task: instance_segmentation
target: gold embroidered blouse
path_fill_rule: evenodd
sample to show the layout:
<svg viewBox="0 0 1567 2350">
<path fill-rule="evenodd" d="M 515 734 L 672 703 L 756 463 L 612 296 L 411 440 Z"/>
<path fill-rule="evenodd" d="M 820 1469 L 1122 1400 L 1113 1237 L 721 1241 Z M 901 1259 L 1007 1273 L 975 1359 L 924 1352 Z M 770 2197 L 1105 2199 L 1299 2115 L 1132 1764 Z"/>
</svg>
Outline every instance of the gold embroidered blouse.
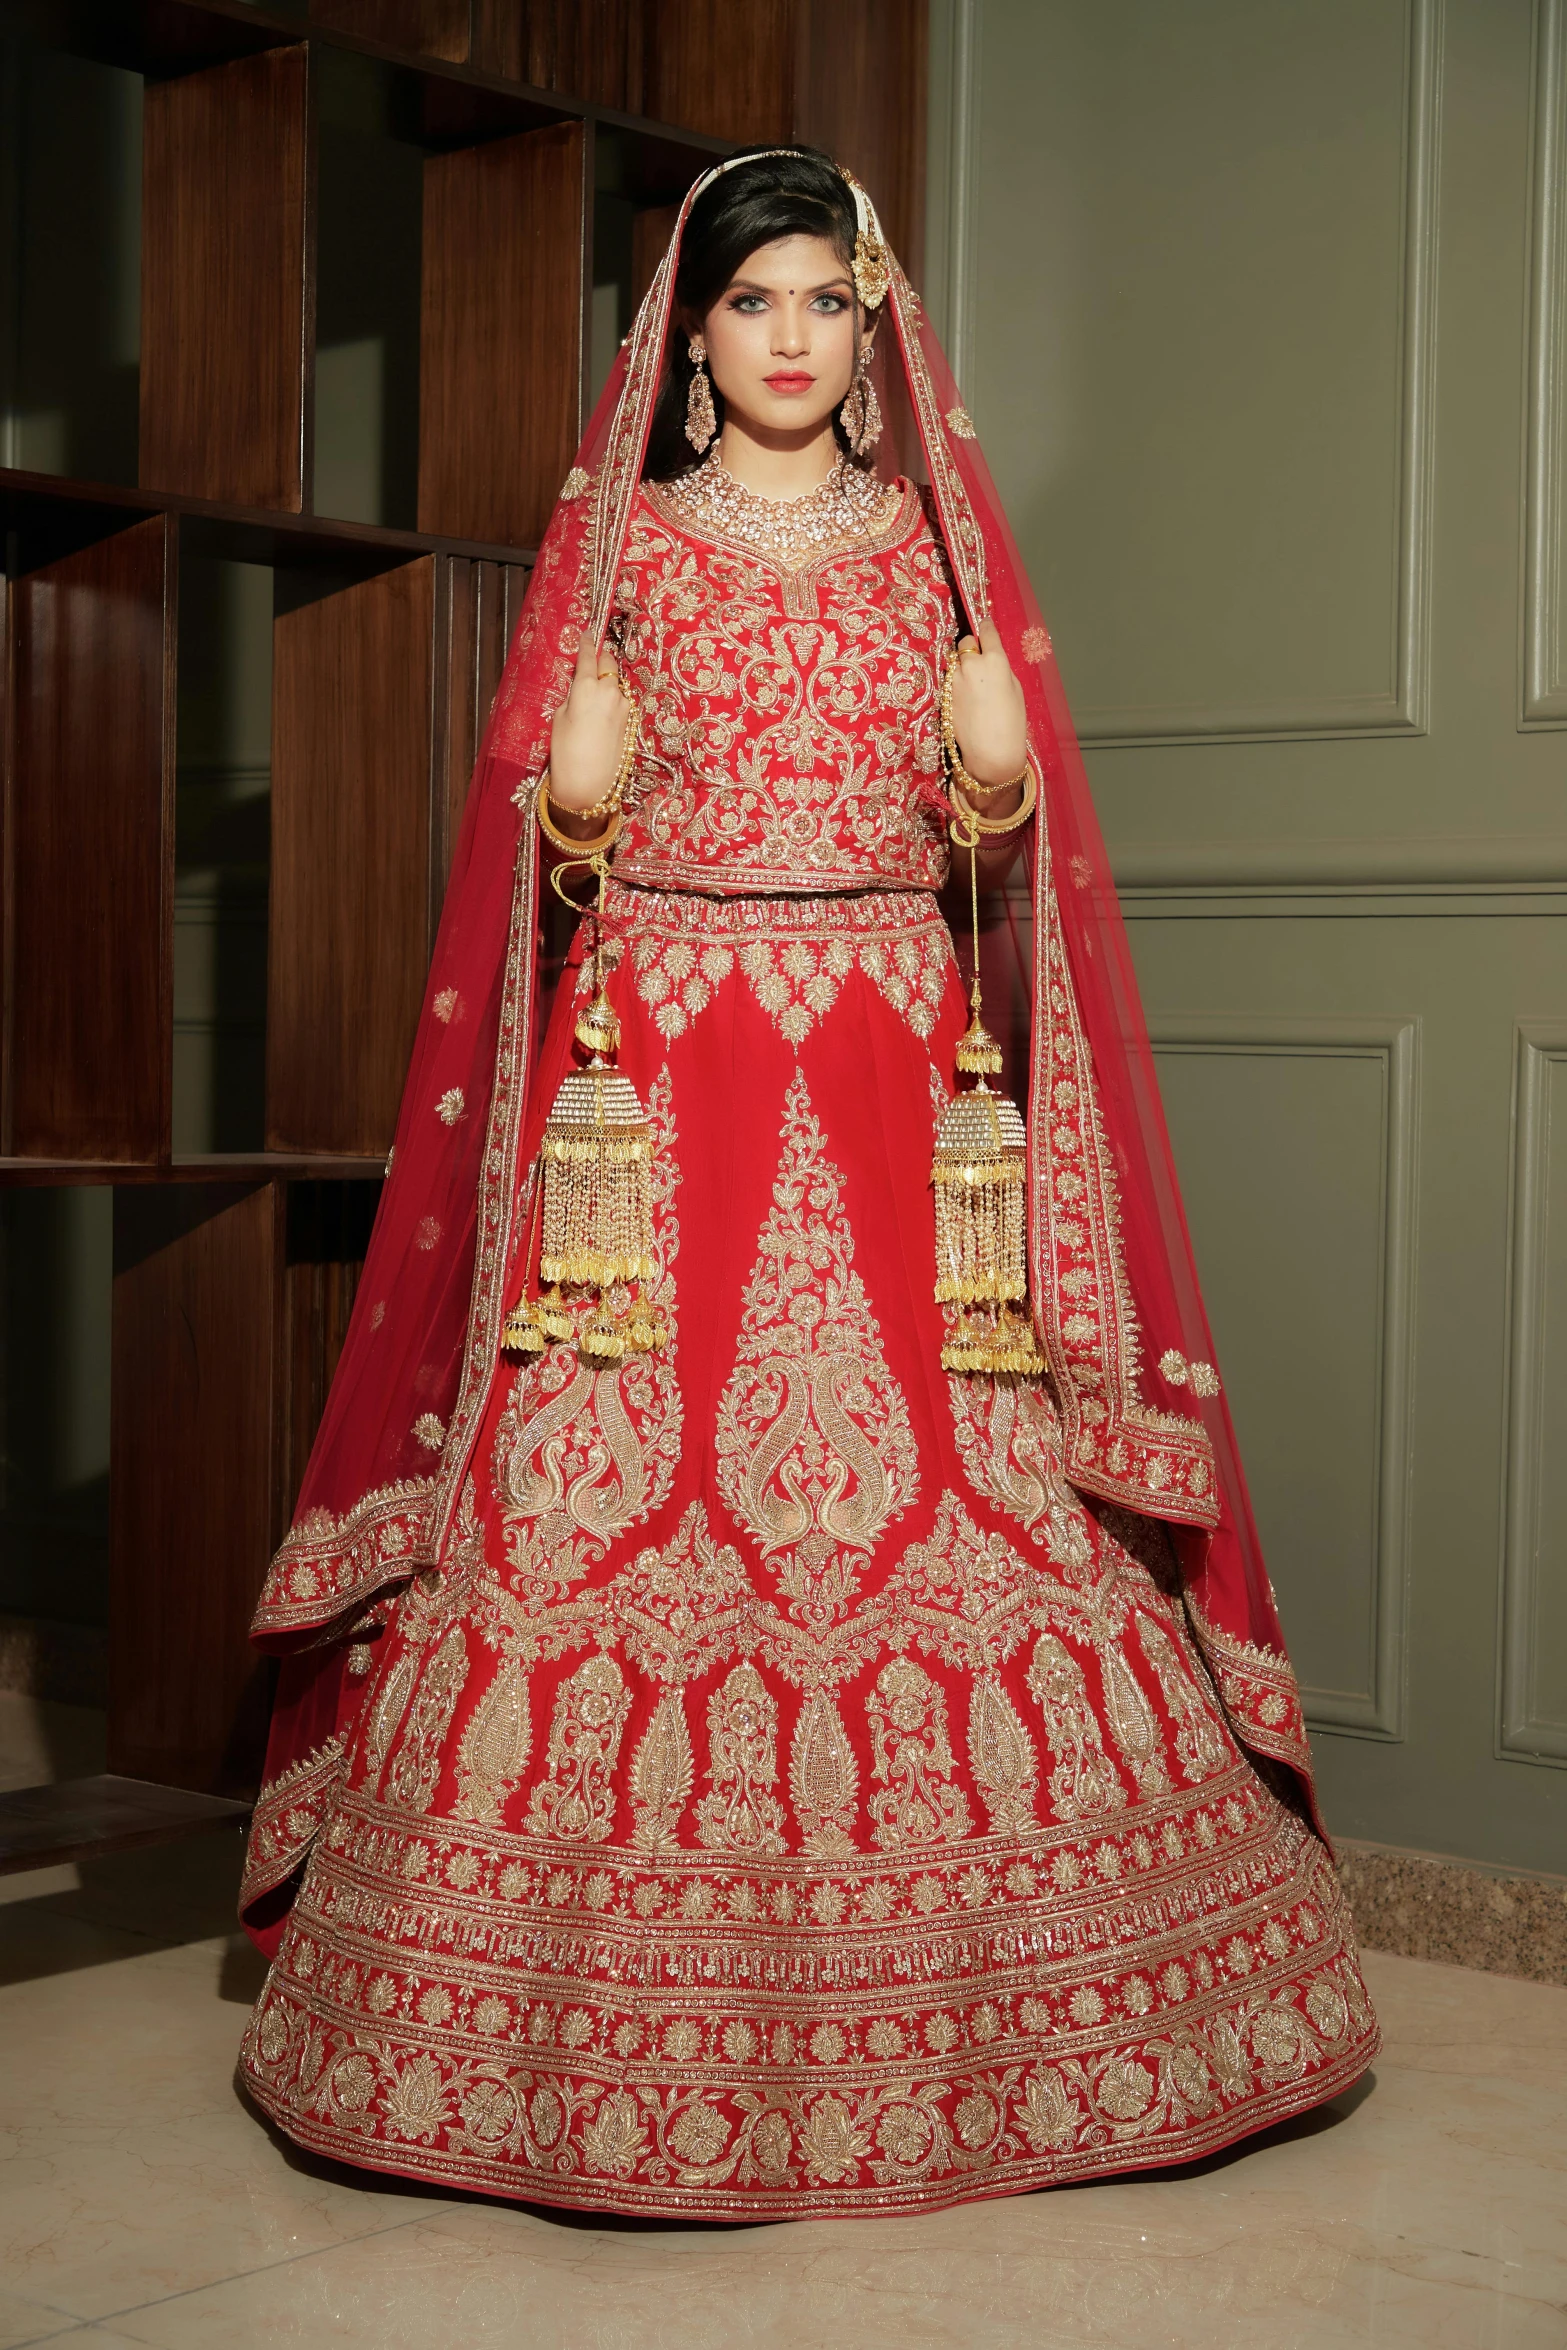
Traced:
<svg viewBox="0 0 1567 2350">
<path fill-rule="evenodd" d="M 612 640 L 641 713 L 639 744 L 614 864 L 618 879 L 648 887 L 736 895 L 941 887 L 949 864 L 946 831 L 930 794 L 940 780 L 939 689 L 958 623 L 945 558 L 918 491 L 906 481 L 886 483 L 842 465 L 805 499 L 772 502 L 744 489 L 714 458 L 672 484 L 645 484 L 634 512 L 616 593 Z"/>
</svg>

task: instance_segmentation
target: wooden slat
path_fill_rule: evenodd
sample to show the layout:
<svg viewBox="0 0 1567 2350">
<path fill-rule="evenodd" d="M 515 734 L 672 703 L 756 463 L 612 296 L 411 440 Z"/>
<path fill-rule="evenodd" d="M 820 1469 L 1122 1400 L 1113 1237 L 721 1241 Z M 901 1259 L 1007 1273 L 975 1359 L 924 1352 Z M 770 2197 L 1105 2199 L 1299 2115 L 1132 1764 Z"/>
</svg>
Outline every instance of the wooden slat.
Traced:
<svg viewBox="0 0 1567 2350">
<path fill-rule="evenodd" d="M 140 479 L 150 486 L 239 504 L 297 511 L 301 508 L 310 271 L 307 266 L 308 58 L 301 44 L 147 86 L 144 135 Z"/>
<path fill-rule="evenodd" d="M 390 1145 L 421 1001 L 428 954 L 434 562 L 427 557 L 279 615 L 274 631 L 272 817 L 267 1040 L 268 1148 L 383 1155 Z"/>
<path fill-rule="evenodd" d="M 918 282 L 922 247 L 927 35 L 923 0 L 798 0 L 793 135 L 827 150 L 853 171 L 872 195 L 887 236 L 904 265 Z"/>
<path fill-rule="evenodd" d="M 794 101 L 797 0 L 750 0 L 741 8 L 731 0 L 649 0 L 644 102 L 646 113 L 660 122 L 700 131 L 738 144 L 786 140 L 791 135 Z"/>
<path fill-rule="evenodd" d="M 174 1840 L 193 1833 L 240 1826 L 251 1808 L 244 1801 L 210 1796 L 108 1772 L 85 1778 L 0 1793 L 0 1875 L 98 1857 L 111 1852 Z"/>
<path fill-rule="evenodd" d="M 444 608 L 440 614 L 436 706 L 436 794 L 432 811 L 431 916 L 432 943 L 479 747 L 486 727 L 526 583 L 524 567 L 454 560 L 449 566 Z"/>
<path fill-rule="evenodd" d="M 419 498 L 419 529 L 519 546 L 538 544 L 578 441 L 581 349 L 584 133 L 574 122 L 433 157 L 426 163 L 423 247 Z"/>
<path fill-rule="evenodd" d="M 538 88 L 568 93 L 580 99 L 635 114 L 643 109 L 646 0 L 522 0 L 474 0 L 473 62 Z"/>
<path fill-rule="evenodd" d="M 14 698 L 7 827 L 10 911 L 6 995 L 5 1147 L 14 1154 L 150 1162 L 168 1149 L 172 962 L 173 523 L 157 515 L 27 574 L 11 585 Z"/>
<path fill-rule="evenodd" d="M 109 1762 L 113 1771 L 208 1793 L 244 1793 L 255 1786 L 264 1736 L 268 1674 L 247 1646 L 248 1623 L 278 1531 L 277 1446 L 283 1238 L 281 1189 L 178 1185 L 116 1193 L 112 1335 Z"/>
<path fill-rule="evenodd" d="M 466 60 L 469 53 L 469 0 L 309 0 L 311 24 L 368 39 L 402 51 L 456 61 Z"/>
</svg>

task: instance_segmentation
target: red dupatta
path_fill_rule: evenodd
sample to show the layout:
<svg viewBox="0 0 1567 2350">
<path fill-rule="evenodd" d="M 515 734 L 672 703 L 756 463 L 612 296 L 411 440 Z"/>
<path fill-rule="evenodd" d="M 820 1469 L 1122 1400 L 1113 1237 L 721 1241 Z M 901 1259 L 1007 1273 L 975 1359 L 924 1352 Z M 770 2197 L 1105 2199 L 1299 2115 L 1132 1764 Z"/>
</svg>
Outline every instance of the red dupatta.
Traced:
<svg viewBox="0 0 1567 2350">
<path fill-rule="evenodd" d="M 583 627 L 602 639 L 665 364 L 683 223 L 710 173 L 688 195 L 666 254 L 595 410 L 540 551 L 469 793 L 382 1201 L 341 1360 L 290 1529 L 267 1578 L 252 1637 L 285 1657 L 245 1898 L 262 1933 L 334 1772 L 339 1733 L 357 1698 L 350 1664 L 357 1627 L 415 1572 L 437 1565 L 466 1473 L 516 1280 L 529 1172 L 521 1148 L 540 1023 L 538 782 Z M 1079 1489 L 1168 1523 L 1180 1549 L 1194 1629 L 1243 1740 L 1311 1780 L 1304 1725 L 1219 1383 L 1123 923 L 1051 643 L 956 386 L 914 291 L 894 261 L 872 370 L 889 424 L 881 450 L 926 483 L 967 619 L 993 618 L 1023 690 L 1043 788 L 1033 867 L 1028 1123 L 1030 1295 L 1062 1418 L 1067 1474 Z"/>
</svg>

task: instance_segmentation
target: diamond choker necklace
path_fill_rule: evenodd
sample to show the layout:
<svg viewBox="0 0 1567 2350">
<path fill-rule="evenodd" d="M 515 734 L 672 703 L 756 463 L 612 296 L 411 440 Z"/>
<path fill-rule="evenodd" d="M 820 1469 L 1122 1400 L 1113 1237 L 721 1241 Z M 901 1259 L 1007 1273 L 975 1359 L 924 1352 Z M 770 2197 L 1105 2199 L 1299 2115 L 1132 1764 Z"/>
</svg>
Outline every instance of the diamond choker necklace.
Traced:
<svg viewBox="0 0 1567 2350">
<path fill-rule="evenodd" d="M 690 523 L 702 532 L 750 547 L 781 568 L 791 569 L 849 547 L 883 527 L 899 500 L 898 487 L 856 469 L 841 454 L 826 479 L 804 495 L 789 499 L 769 499 L 747 488 L 722 466 L 716 450 L 691 472 L 658 486 L 658 494 L 675 520 Z"/>
</svg>

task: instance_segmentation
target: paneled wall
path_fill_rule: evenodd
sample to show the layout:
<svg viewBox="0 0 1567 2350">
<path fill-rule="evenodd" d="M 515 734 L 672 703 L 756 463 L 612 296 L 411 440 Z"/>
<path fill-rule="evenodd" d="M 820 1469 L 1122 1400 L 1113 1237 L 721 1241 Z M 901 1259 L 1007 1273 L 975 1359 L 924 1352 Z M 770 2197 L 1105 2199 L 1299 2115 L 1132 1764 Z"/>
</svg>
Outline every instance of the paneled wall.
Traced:
<svg viewBox="0 0 1567 2350">
<path fill-rule="evenodd" d="M 929 289 L 1052 625 L 1128 916 L 1220 1356 L 1311 1721 L 1328 1822 L 1342 1833 L 1528 1868 L 1567 1869 L 1567 379 L 1567 5 L 1553 0 L 939 0 L 933 15 Z"/>
</svg>

